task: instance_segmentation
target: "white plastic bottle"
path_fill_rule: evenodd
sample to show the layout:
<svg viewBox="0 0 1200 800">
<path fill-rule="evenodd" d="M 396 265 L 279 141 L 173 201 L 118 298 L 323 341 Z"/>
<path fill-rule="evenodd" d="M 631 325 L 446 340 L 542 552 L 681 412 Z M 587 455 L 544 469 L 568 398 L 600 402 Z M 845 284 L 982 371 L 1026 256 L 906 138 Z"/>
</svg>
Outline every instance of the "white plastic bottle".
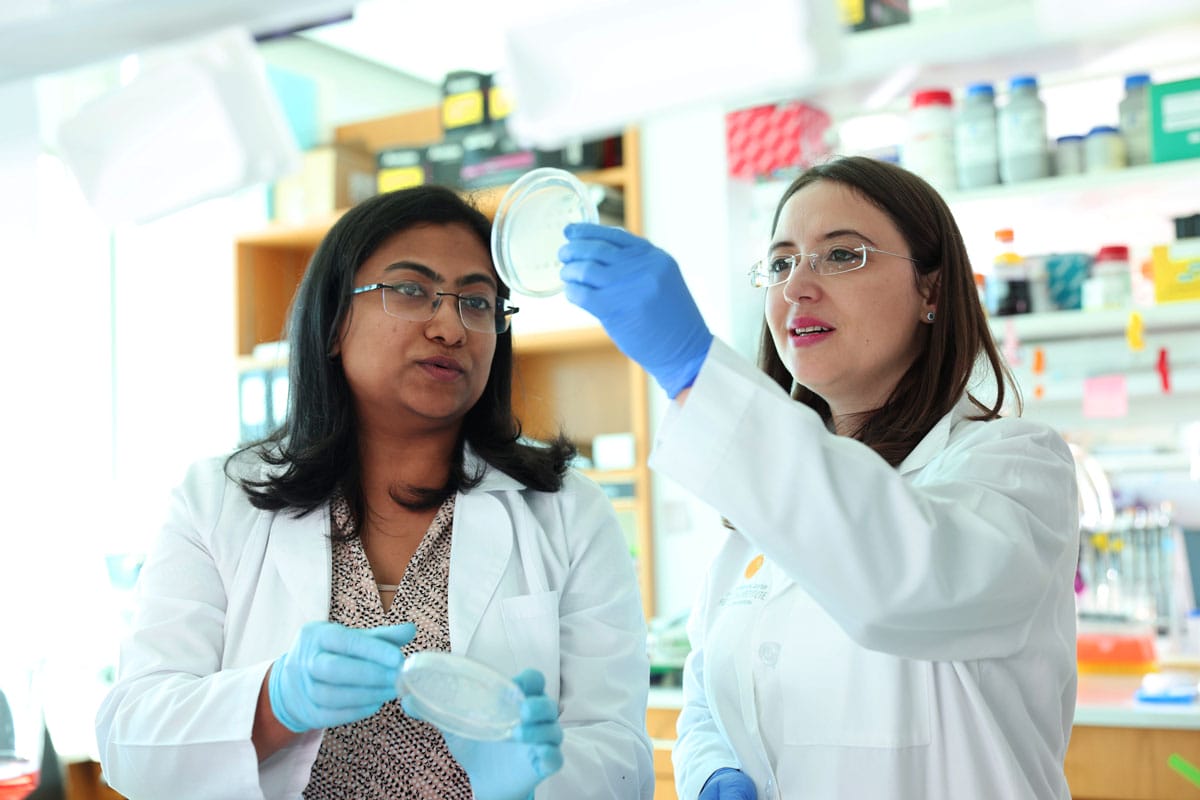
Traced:
<svg viewBox="0 0 1200 800">
<path fill-rule="evenodd" d="M 989 83 L 975 83 L 968 86 L 956 118 L 955 135 L 955 147 L 959 188 L 968 189 L 992 185 L 999 183 L 999 161 L 997 120 L 993 86 Z"/>
<path fill-rule="evenodd" d="M 947 89 L 928 89 L 915 92 L 912 97 L 911 108 L 907 118 L 907 134 L 901 152 L 901 165 L 920 176 L 940 191 L 951 191 L 957 188 L 955 149 L 955 124 L 952 93 Z"/>
<path fill-rule="evenodd" d="M 1128 245 L 1106 245 L 1101 248 L 1094 260 L 1090 270 L 1090 275 L 1084 282 L 1082 292 L 1082 308 L 1087 311 L 1128 308 L 1131 302 L 1131 265 Z"/>
<path fill-rule="evenodd" d="M 1085 152 L 1086 172 L 1091 173 L 1105 172 L 1124 168 L 1127 163 L 1126 144 L 1120 132 L 1111 126 L 1094 126 L 1085 138 Z"/>
<path fill-rule="evenodd" d="M 1150 163 L 1151 156 L 1150 147 L 1151 142 L 1149 96 L 1150 79 L 1148 75 L 1139 73 L 1125 76 L 1125 95 L 1119 104 L 1119 119 L 1120 131 L 1125 141 L 1127 158 L 1130 166 L 1135 166 Z"/>
<path fill-rule="evenodd" d="M 1011 183 L 1045 178 L 1049 173 L 1049 152 L 1047 135 L 1045 107 L 1039 95 L 1037 79 L 1029 75 L 1018 75 L 1010 79 L 1008 100 L 998 113 L 999 133 L 1000 176 L 1003 182 Z"/>
</svg>

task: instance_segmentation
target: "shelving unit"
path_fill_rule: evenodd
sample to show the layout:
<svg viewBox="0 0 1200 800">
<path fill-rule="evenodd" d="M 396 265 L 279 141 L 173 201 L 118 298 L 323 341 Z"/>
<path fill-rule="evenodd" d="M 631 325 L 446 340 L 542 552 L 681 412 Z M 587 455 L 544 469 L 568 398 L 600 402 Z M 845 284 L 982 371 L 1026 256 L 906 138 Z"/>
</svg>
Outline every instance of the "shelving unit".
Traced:
<svg viewBox="0 0 1200 800">
<path fill-rule="evenodd" d="M 614 498 L 613 505 L 636 563 L 646 617 L 654 614 L 653 553 L 651 483 L 646 463 L 649 451 L 648 381 L 642 369 L 623 355 L 599 327 L 524 333 L 514 330 L 514 408 L 527 436 L 538 438 L 552 436 L 562 429 L 584 455 L 590 455 L 592 439 L 599 434 L 630 433 L 635 441 L 635 463 L 629 470 L 587 472 L 590 477 L 615 493 L 625 494 L 632 485 L 632 495 Z M 275 224 L 239 236 L 236 241 L 236 299 L 237 357 L 242 368 L 280 366 L 285 360 L 274 356 L 267 360 L 255 355 L 256 346 L 286 339 L 286 321 L 292 298 L 316 247 L 344 211 L 337 211 L 301 225 Z M 374 152 L 388 146 L 423 145 L 442 137 L 437 107 L 344 126 L 335 131 L 337 143 L 356 143 Z M 637 130 L 629 129 L 622 135 L 622 166 L 577 174 L 582 181 L 623 190 L 626 229 L 639 233 L 642 223 Z M 490 217 L 507 187 L 464 191 Z"/>
</svg>

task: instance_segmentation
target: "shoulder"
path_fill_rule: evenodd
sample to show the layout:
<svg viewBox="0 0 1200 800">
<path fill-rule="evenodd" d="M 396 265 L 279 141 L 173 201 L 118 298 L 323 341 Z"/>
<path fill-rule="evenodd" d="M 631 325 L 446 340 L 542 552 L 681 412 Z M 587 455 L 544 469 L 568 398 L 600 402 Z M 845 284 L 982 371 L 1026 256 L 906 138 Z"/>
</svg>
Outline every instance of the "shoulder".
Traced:
<svg viewBox="0 0 1200 800">
<path fill-rule="evenodd" d="M 947 449 L 973 450 L 982 448 L 994 451 L 1011 451 L 1013 455 L 1023 455 L 1055 460 L 1072 465 L 1074 460 L 1068 444 L 1055 429 L 1044 423 L 1020 417 L 1006 416 L 986 421 L 970 419 L 964 416 L 956 418 L 951 430 Z"/>
<path fill-rule="evenodd" d="M 218 519 L 231 513 L 256 513 L 241 485 L 242 480 L 261 480 L 267 473 L 268 467 L 259 455 L 251 452 L 239 451 L 234 453 L 208 457 L 192 462 L 175 492 L 176 513 L 185 513 L 201 524 L 204 520 L 214 525 Z"/>
</svg>

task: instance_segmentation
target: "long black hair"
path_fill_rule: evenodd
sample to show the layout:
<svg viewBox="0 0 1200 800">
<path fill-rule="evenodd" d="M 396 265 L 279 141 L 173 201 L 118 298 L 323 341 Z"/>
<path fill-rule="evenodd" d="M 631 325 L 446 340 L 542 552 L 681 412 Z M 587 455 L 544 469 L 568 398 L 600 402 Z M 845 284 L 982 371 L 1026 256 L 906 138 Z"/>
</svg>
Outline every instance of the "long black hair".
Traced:
<svg viewBox="0 0 1200 800">
<path fill-rule="evenodd" d="M 421 186 L 378 195 L 352 208 L 329 230 L 314 253 L 292 303 L 289 324 L 289 396 L 287 420 L 266 438 L 243 446 L 226 460 L 225 473 L 238 482 L 254 506 L 268 510 L 292 509 L 300 516 L 320 507 L 338 489 L 347 497 L 356 519 L 362 520 L 365 508 L 353 397 L 339 358 L 331 358 L 349 307 L 357 270 L 389 237 L 418 225 L 465 225 L 490 253 L 490 221 L 481 211 L 454 191 L 440 186 Z M 455 491 L 475 488 L 482 478 L 482 471 L 469 475 L 464 464 L 464 444 L 468 444 L 481 459 L 535 490 L 552 492 L 560 489 L 575 448 L 562 433 L 545 445 L 525 442 L 511 403 L 513 360 L 511 329 L 498 335 L 493 360 L 482 396 L 465 415 L 447 483 L 441 487 L 406 487 L 403 498 L 393 491 L 393 498 L 403 505 L 422 508 L 435 505 Z M 231 474 L 231 461 L 250 451 L 275 468 L 263 479 Z M 498 279 L 499 296 L 509 298 L 509 288 Z"/>
</svg>

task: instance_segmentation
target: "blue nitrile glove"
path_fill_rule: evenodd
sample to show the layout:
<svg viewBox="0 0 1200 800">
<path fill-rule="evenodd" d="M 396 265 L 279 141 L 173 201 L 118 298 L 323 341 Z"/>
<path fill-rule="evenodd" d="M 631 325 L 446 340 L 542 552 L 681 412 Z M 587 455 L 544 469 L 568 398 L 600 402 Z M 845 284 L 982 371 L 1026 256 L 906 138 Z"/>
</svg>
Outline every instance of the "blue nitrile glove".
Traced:
<svg viewBox="0 0 1200 800">
<path fill-rule="evenodd" d="M 741 771 L 731 768 L 722 768 L 715 771 L 707 780 L 700 792 L 698 800 L 757 800 L 757 793 L 753 781 Z"/>
<path fill-rule="evenodd" d="M 356 629 L 325 621 L 309 622 L 301 628 L 291 648 L 272 665 L 268 685 L 268 694 L 272 711 L 281 724 L 296 733 L 346 724 L 365 718 L 377 712 L 384 703 L 396 698 L 396 679 L 404 659 L 401 648 L 413 639 L 416 629 L 413 623 L 369 629 Z"/>
<path fill-rule="evenodd" d="M 563 732 L 558 720 L 558 707 L 544 692 L 544 676 L 537 670 L 527 669 L 513 679 L 526 695 L 521 707 L 521 724 L 510 739 L 501 741 L 479 741 L 442 731 L 450 752 L 468 774 L 475 800 L 527 800 L 541 781 L 559 771 L 564 763 L 561 748 Z M 414 719 L 423 719 L 411 706 L 409 696 L 400 699 L 405 712 Z"/>
<path fill-rule="evenodd" d="M 595 315 L 618 347 L 651 374 L 672 399 L 694 382 L 713 339 L 672 257 L 646 240 L 619 228 L 581 223 L 565 227 L 567 242 L 558 253 L 564 265 L 560 273 L 568 300 Z"/>
</svg>

